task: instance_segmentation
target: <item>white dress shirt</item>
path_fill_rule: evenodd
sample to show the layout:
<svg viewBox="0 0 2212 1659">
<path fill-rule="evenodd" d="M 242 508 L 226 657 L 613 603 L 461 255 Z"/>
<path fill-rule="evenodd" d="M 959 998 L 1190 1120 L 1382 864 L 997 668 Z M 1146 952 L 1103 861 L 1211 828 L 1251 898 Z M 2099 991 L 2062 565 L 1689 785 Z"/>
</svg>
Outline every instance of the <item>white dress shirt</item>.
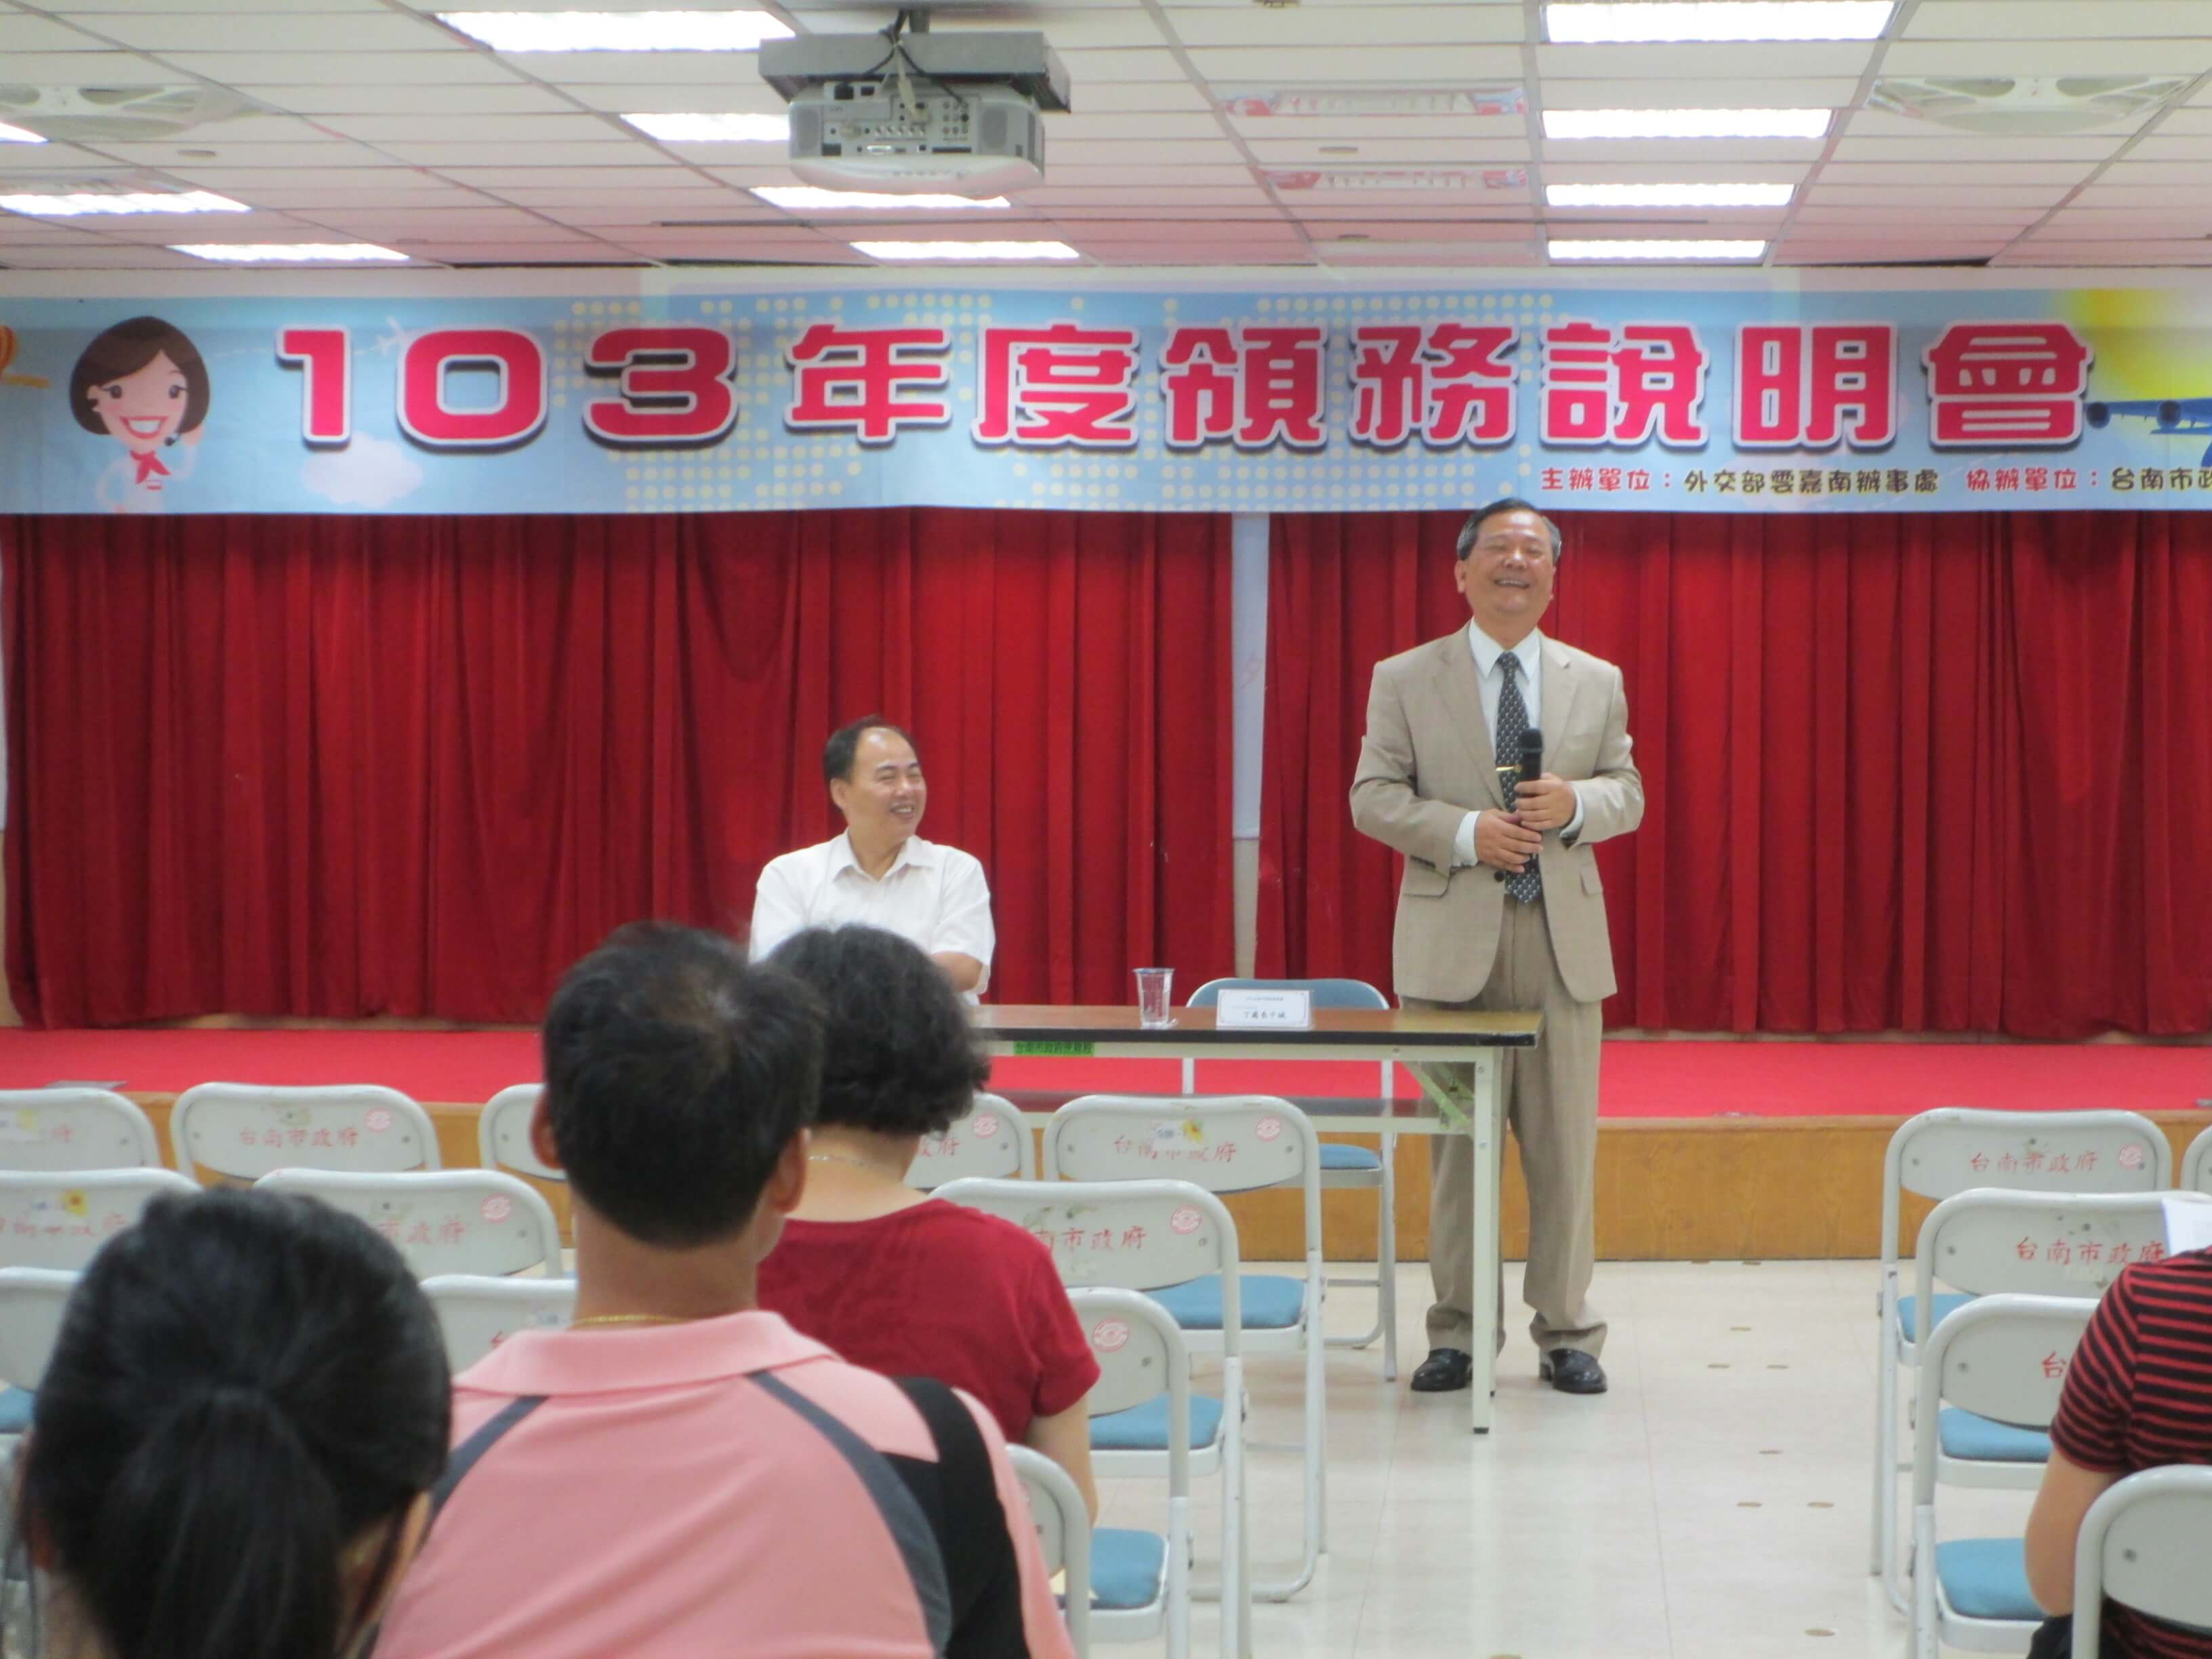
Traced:
<svg viewBox="0 0 2212 1659">
<path fill-rule="evenodd" d="M 1477 668 L 1484 717 L 1497 764 L 1511 764 L 1518 757 L 1496 756 L 1498 707 L 1504 674 L 1499 665 L 1507 650 L 1471 621 L 1466 632 Z M 1541 730 L 1541 631 L 1532 629 L 1510 652 L 1519 665 L 1518 678 L 1528 728 Z M 1473 866 L 1479 862 L 1475 851 L 1477 819 L 1482 808 L 1465 814 L 1455 839 L 1455 865 Z M 1577 789 L 1575 814 L 1560 832 L 1563 839 L 1571 839 L 1582 825 L 1584 813 Z"/>
<path fill-rule="evenodd" d="M 988 884 L 982 866 L 971 854 L 913 836 L 902 844 L 890 869 L 879 878 L 867 876 L 855 860 L 848 836 L 842 833 L 830 841 L 779 856 L 765 866 L 758 880 L 750 939 L 750 957 L 757 962 L 793 934 L 809 927 L 861 924 L 882 928 L 908 939 L 927 953 L 960 952 L 982 963 L 983 975 L 968 999 L 973 1001 L 988 985 L 995 939 Z"/>
</svg>

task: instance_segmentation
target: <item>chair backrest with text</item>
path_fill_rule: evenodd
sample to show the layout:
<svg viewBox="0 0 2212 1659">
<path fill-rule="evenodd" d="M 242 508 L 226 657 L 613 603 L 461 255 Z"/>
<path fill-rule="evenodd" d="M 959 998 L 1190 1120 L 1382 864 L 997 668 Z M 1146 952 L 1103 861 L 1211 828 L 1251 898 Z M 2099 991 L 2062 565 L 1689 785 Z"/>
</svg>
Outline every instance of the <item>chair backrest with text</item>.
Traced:
<svg viewBox="0 0 2212 1659">
<path fill-rule="evenodd" d="M 2159 1260 L 2166 1254 L 2166 1204 L 2212 1205 L 2212 1197 L 2166 1193 L 2076 1195 L 1979 1188 L 1954 1195 L 1936 1206 L 1922 1227 L 1916 1253 L 1916 1292 L 1921 1307 L 1930 1306 L 1938 1284 L 1970 1295 L 2026 1294 L 2096 1299 L 2130 1262 Z"/>
<path fill-rule="evenodd" d="M 1019 1180 L 1036 1178 L 1035 1138 L 1018 1109 L 997 1094 L 977 1093 L 971 1109 L 940 1135 L 924 1137 L 906 1176 L 907 1185 L 927 1192 L 954 1180 L 970 1177 Z"/>
<path fill-rule="evenodd" d="M 421 1286 L 440 1320 L 451 1368 L 456 1376 L 514 1334 L 531 1328 L 564 1328 L 573 1318 L 577 1285 L 572 1278 L 502 1278 L 442 1273 L 424 1279 Z"/>
<path fill-rule="evenodd" d="M 59 1334 L 66 1306 L 80 1277 L 76 1272 L 19 1267 L 0 1267 L 0 1378 L 15 1389 L 35 1391 Z"/>
<path fill-rule="evenodd" d="M 440 1155 L 434 1125 L 420 1104 L 397 1091 L 370 1084 L 301 1087 L 210 1083 L 191 1087 L 178 1097 L 170 1121 L 178 1169 L 191 1177 L 207 1170 L 237 1182 L 252 1182 L 276 1169 L 305 1168 L 387 1173 L 440 1168 Z"/>
<path fill-rule="evenodd" d="M 144 1112 L 129 1098 L 105 1089 L 88 1087 L 0 1090 L 0 1170 L 40 1171 L 161 1167 L 161 1161 L 155 1127 Z"/>
<path fill-rule="evenodd" d="M 503 1088 L 490 1098 L 478 1117 L 479 1161 L 485 1169 L 506 1169 L 543 1181 L 566 1182 L 566 1173 L 541 1163 L 530 1143 L 530 1124 L 544 1091 L 541 1084 L 521 1084 Z"/>
<path fill-rule="evenodd" d="M 562 1274 L 563 1260 L 557 1223 L 544 1199 L 523 1181 L 499 1171 L 483 1170 L 376 1173 L 294 1169 L 272 1171 L 255 1186 L 310 1195 L 363 1220 L 398 1248 L 418 1278 L 452 1273 L 503 1276 L 538 1269 L 550 1277 Z"/>
<path fill-rule="evenodd" d="M 135 1224 L 149 1201 L 163 1193 L 192 1197 L 202 1189 L 177 1172 L 156 1167 L 81 1171 L 0 1172 L 0 1265 L 77 1272 L 86 1267 L 106 1240 Z"/>
<path fill-rule="evenodd" d="M 2089 1509 L 2077 1534 L 2074 1601 L 2077 1611 L 2072 1649 L 2075 1659 L 2098 1659 L 2102 1650 L 2101 1602 L 2108 1598 L 2150 1618 L 2212 1630 L 2212 1576 L 2203 1570 L 2212 1553 L 2212 1467 L 2169 1466 L 2131 1474 L 2101 1493 Z"/>
<path fill-rule="evenodd" d="M 937 1188 L 936 1197 L 1000 1215 L 1022 1227 L 1048 1246 L 1064 1283 L 1072 1288 L 1107 1287 L 1149 1291 L 1216 1273 L 1224 1275 L 1231 1307 L 1228 1328 L 1237 1329 L 1237 1257 L 1236 1224 L 1218 1199 L 1199 1186 L 1180 1180 L 1079 1182 L 965 1180 Z"/>
</svg>

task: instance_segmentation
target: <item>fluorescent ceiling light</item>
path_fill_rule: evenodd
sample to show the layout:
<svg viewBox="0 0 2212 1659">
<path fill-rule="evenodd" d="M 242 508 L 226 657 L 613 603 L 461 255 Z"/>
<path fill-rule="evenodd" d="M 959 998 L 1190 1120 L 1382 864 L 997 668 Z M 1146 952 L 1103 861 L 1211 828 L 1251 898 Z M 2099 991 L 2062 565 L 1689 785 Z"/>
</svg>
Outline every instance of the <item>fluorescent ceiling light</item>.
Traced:
<svg viewBox="0 0 2212 1659">
<path fill-rule="evenodd" d="M 170 245 L 171 250 L 210 261 L 234 263 L 371 262 L 406 262 L 409 256 L 393 250 L 364 243 L 240 244 Z"/>
<path fill-rule="evenodd" d="M 132 215 L 251 211 L 246 204 L 205 191 L 164 193 L 124 193 L 14 194 L 0 195 L 0 210 L 30 216 L 63 217 L 91 215 Z"/>
<path fill-rule="evenodd" d="M 1894 9 L 1893 0 L 1637 0 L 1581 3 L 1577 0 L 1554 0 L 1546 7 L 1547 39 L 1554 43 L 1617 43 L 1697 41 L 1869 40 L 1880 37 Z"/>
<path fill-rule="evenodd" d="M 44 137 L 30 131 L 0 122 L 0 143 L 43 143 L 48 142 Z"/>
<path fill-rule="evenodd" d="M 1820 139 L 1826 136 L 1832 113 L 1827 109 L 1727 109 L 1547 110 L 1542 116 L 1547 140 L 1759 138 Z"/>
<path fill-rule="evenodd" d="M 1010 209 L 1011 200 L 1003 197 L 975 198 L 948 194 L 902 194 L 835 190 L 812 186 L 750 186 L 752 194 L 772 205 L 792 210 L 892 210 L 907 208 L 936 210 L 973 209 L 1000 210 Z"/>
<path fill-rule="evenodd" d="M 621 118 L 653 138 L 668 143 L 783 142 L 788 137 L 788 119 L 785 114 L 644 113 L 624 113 Z"/>
<path fill-rule="evenodd" d="M 1066 260 L 1080 257 L 1075 250 L 1062 242 L 1051 240 L 1020 241 L 892 241 L 861 240 L 849 243 L 854 249 L 872 258 L 886 260 Z"/>
<path fill-rule="evenodd" d="M 1755 260 L 1763 257 L 1767 243 L 1756 240 L 1591 240 L 1552 239 L 1547 243 L 1548 256 L 1556 260 Z"/>
<path fill-rule="evenodd" d="M 1787 184 L 1656 184 L 1627 183 L 1624 184 L 1558 184 L 1546 186 L 1547 204 L 1554 208 L 1680 207 L 1778 207 L 1788 205 L 1795 187 Z"/>
<path fill-rule="evenodd" d="M 597 12 L 578 10 L 534 12 L 500 11 L 457 11 L 435 14 L 447 25 L 501 52 L 733 52 L 755 50 L 763 40 L 789 39 L 793 31 L 770 15 L 755 10 Z"/>
</svg>

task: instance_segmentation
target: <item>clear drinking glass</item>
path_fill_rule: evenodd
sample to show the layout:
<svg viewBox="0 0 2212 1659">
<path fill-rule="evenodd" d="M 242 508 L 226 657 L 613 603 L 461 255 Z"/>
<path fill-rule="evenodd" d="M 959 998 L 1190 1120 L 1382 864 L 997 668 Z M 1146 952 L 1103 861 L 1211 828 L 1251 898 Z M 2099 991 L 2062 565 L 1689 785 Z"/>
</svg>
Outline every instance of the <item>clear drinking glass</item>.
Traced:
<svg viewBox="0 0 2212 1659">
<path fill-rule="evenodd" d="M 1161 1028 L 1174 1024 L 1170 1013 L 1173 969 L 1165 967 L 1146 967 L 1134 969 L 1140 1025 L 1148 1028 Z"/>
</svg>

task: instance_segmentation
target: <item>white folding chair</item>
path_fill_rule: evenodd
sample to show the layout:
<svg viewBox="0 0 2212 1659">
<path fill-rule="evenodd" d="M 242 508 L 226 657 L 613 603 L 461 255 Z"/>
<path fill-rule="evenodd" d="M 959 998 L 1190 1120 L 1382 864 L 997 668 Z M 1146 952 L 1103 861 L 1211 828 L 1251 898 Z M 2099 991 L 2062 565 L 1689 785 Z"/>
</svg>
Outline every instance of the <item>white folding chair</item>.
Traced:
<svg viewBox="0 0 2212 1659">
<path fill-rule="evenodd" d="M 512 1279 L 461 1274 L 440 1274 L 422 1280 L 422 1289 L 434 1310 L 443 1332 L 450 1369 L 458 1375 L 511 1336 L 527 1328 L 564 1328 L 573 1318 L 577 1285 L 573 1279 Z"/>
<path fill-rule="evenodd" d="M 2101 1645 L 2101 1606 L 2107 1598 L 2151 1618 L 2212 1630 L 2212 1577 L 2203 1569 L 2212 1553 L 2212 1467 L 2170 1465 L 2128 1475 L 2100 1495 L 2085 1515 L 2077 1539 L 2075 1571 L 2074 1659 L 2099 1659 Z"/>
<path fill-rule="evenodd" d="M 1903 1194 L 1939 1201 L 1978 1187 L 2086 1193 L 2145 1193 L 2166 1188 L 2170 1182 L 2171 1148 L 2162 1133 L 2144 1116 L 2127 1111 L 2010 1112 L 1945 1108 L 1920 1114 L 1899 1127 L 1888 1143 L 1884 1168 L 1879 1267 L 1876 1419 L 1870 1571 L 1886 1580 L 1893 1604 L 1904 1609 L 1899 1578 L 1896 1481 L 1902 1462 L 1899 1368 L 1911 1368 L 1924 1328 L 1966 1300 L 1964 1293 L 1939 1297 L 1929 1305 L 1901 1291 L 1899 1235 Z"/>
<path fill-rule="evenodd" d="M 19 1437 L 29 1428 L 34 1395 L 60 1331 L 66 1307 L 80 1276 L 76 1272 L 26 1267 L 0 1267 L 0 1376 L 9 1385 L 0 1392 L 0 1437 Z"/>
<path fill-rule="evenodd" d="M 521 1084 L 502 1088 L 490 1098 L 478 1116 L 479 1162 L 485 1170 L 511 1170 L 540 1180 L 566 1182 L 566 1173 L 541 1163 L 531 1145 L 529 1127 L 543 1091 L 542 1084 Z"/>
<path fill-rule="evenodd" d="M 538 1270 L 550 1278 L 562 1274 L 563 1261 L 557 1222 L 546 1201 L 524 1181 L 500 1171 L 482 1169 L 386 1173 L 283 1168 L 260 1178 L 255 1187 L 309 1195 L 363 1220 L 397 1246 L 418 1279 L 448 1273 L 500 1277 Z"/>
<path fill-rule="evenodd" d="M 144 1112 L 127 1097 L 104 1089 L 69 1087 L 0 1091 L 0 1170 L 40 1171 L 159 1167 L 161 1164 L 155 1129 Z"/>
<path fill-rule="evenodd" d="M 2212 1192 L 2212 1127 L 2209 1127 L 2193 1139 L 2185 1152 L 2179 1182 L 2179 1188 L 2199 1192 Z"/>
<path fill-rule="evenodd" d="M 977 1093 L 972 1109 L 941 1134 L 924 1137 L 905 1177 L 908 1186 L 930 1192 L 951 1181 L 969 1177 L 1032 1181 L 1036 1175 L 1034 1137 L 1018 1109 L 996 1093 Z"/>
<path fill-rule="evenodd" d="M 115 1170 L 0 1172 L 0 1265 L 76 1272 L 86 1267 L 107 1238 L 133 1224 L 151 1199 L 164 1193 L 198 1195 L 201 1188 L 178 1173 L 157 1166 Z"/>
<path fill-rule="evenodd" d="M 2026 1652 L 2043 1615 L 2027 1588 L 2022 1540 L 2018 1536 L 1939 1539 L 1937 1498 L 1948 1469 L 1940 1450 L 1939 1424 L 1948 1407 L 2023 1430 L 2046 1431 L 2057 1411 L 2065 1370 L 2096 1304 L 2093 1300 L 1994 1292 L 1944 1317 L 1924 1344 L 1917 1373 L 1912 1531 L 1913 1550 L 1912 1652 L 1915 1659 L 1938 1659 L 1938 1643 L 1979 1651 Z"/>
<path fill-rule="evenodd" d="M 1062 1613 L 1077 1659 L 1088 1659 L 1091 1611 L 1091 1553 L 1092 1532 L 1087 1508 L 1072 1478 L 1055 1462 L 1028 1446 L 1015 1444 L 1007 1448 L 1013 1468 L 1023 1486 L 1047 1571 L 1062 1577 Z"/>
<path fill-rule="evenodd" d="M 440 1168 L 435 1130 L 422 1107 L 397 1091 L 373 1085 L 297 1087 L 210 1083 L 189 1088 L 177 1097 L 170 1122 L 178 1169 L 196 1180 L 203 1169 L 235 1181 L 252 1182 L 277 1169 L 311 1168 L 385 1173 Z"/>
<path fill-rule="evenodd" d="M 1170 1495 L 1169 1545 L 1162 1571 L 1181 1576 L 1169 1581 L 1168 1619 L 1171 1656 L 1188 1648 L 1187 1620 L 1175 1607 L 1200 1593 L 1190 1585 L 1188 1512 L 1173 1504 L 1192 1479 L 1220 1476 L 1222 1491 L 1221 1652 L 1228 1659 L 1249 1653 L 1249 1580 L 1243 1478 L 1242 1346 L 1237 1339 L 1238 1261 L 1234 1222 L 1217 1196 L 1182 1180 L 1103 1182 L 1024 1182 L 969 1178 L 937 1188 L 937 1198 L 994 1213 L 1024 1228 L 1047 1244 L 1073 1296 L 1103 1290 L 1150 1293 L 1212 1273 L 1222 1276 L 1229 1315 L 1219 1399 L 1189 1392 L 1188 1342 L 1174 1317 L 1149 1294 L 1142 1324 L 1127 1318 L 1129 1345 L 1139 1348 L 1123 1368 L 1092 1323 L 1088 1328 L 1104 1376 L 1089 1397 L 1094 1470 L 1103 1477 L 1166 1478 Z M 1105 1611 L 1094 1608 L 1094 1632 L 1108 1639 Z M 1155 1348 L 1161 1328 L 1175 1330 L 1174 1346 Z M 1103 1576 L 1094 1549 L 1094 1589 Z M 1182 1357 L 1178 1370 L 1162 1354 Z"/>
<path fill-rule="evenodd" d="M 1328 1285 L 1376 1289 L 1378 1297 L 1376 1323 L 1361 1336 L 1326 1338 L 1328 1346 L 1363 1348 L 1382 1338 L 1385 1381 L 1395 1381 L 1398 1376 L 1395 1282 L 1395 1159 L 1396 1136 L 1389 1127 L 1393 1065 L 1379 1062 L 1378 1116 L 1381 1150 L 1331 1141 L 1319 1146 L 1322 1189 L 1370 1189 L 1377 1192 L 1376 1274 L 1371 1279 L 1358 1275 L 1329 1277 Z M 1189 1007 L 1215 1007 L 1223 989 L 1304 989 L 1310 992 L 1315 1009 L 1389 1010 L 1389 1000 L 1379 989 L 1364 981 L 1345 978 L 1287 979 L 1224 978 L 1208 981 L 1190 994 Z M 1183 1061 L 1183 1093 L 1196 1094 L 1195 1060 Z M 1322 1103 L 1300 1098 L 1296 1103 L 1304 1109 Z M 1353 1102 L 1330 1102 L 1332 1107 L 1346 1109 Z"/>
<path fill-rule="evenodd" d="M 1172 1098 L 1096 1095 L 1073 1100 L 1054 1115 L 1045 1139 L 1047 1177 L 1094 1182 L 1165 1176 L 1187 1180 L 1218 1194 L 1294 1184 L 1302 1190 L 1305 1254 L 1304 1276 L 1243 1273 L 1239 1290 L 1243 1353 L 1293 1353 L 1302 1361 L 1304 1435 L 1300 1446 L 1304 1492 L 1300 1559 L 1292 1577 L 1253 1584 L 1253 1594 L 1273 1601 L 1287 1600 L 1310 1583 L 1326 1546 L 1326 1426 L 1322 1315 L 1324 1292 L 1316 1139 L 1304 1112 L 1279 1097 L 1255 1095 Z M 1177 1319 L 1194 1352 L 1218 1352 L 1227 1325 L 1220 1274 L 1152 1291 Z"/>
<path fill-rule="evenodd" d="M 2212 1204 L 2212 1197 L 2162 1193 L 2074 1194 L 1991 1189 L 1972 1189 L 1942 1200 L 1923 1222 L 1916 1247 L 1914 1290 L 1917 1306 L 1942 1306 L 1948 1298 L 1936 1286 L 1948 1285 L 1958 1301 L 1938 1318 L 1936 1328 L 1982 1296 L 2012 1293 L 2095 1300 L 2130 1261 L 2160 1259 L 2165 1253 L 2167 1201 Z M 2005 1421 L 1990 1421 L 1954 1406 L 1935 1426 L 1948 1483 L 2031 1489 L 2039 1485 L 2050 1450 L 2047 1436 Z M 1905 1608 L 1904 1586 L 1893 1580 L 1887 1585 L 1894 1606 Z"/>
</svg>

